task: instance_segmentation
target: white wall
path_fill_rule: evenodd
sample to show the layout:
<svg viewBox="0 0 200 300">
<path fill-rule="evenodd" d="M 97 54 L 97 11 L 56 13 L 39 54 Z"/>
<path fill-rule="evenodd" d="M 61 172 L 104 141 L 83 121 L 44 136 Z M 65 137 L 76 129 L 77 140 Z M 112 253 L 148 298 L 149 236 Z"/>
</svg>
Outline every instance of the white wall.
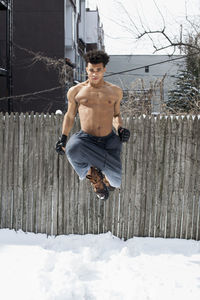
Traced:
<svg viewBox="0 0 200 300">
<path fill-rule="evenodd" d="M 79 38 L 82 39 L 83 42 L 86 43 L 86 17 L 85 4 L 85 0 L 81 0 L 81 20 L 79 24 Z"/>
<path fill-rule="evenodd" d="M 86 43 L 94 43 L 98 44 L 98 12 L 96 11 L 86 11 Z"/>
<path fill-rule="evenodd" d="M 67 57 L 72 61 L 70 62 L 75 63 L 75 51 L 76 37 L 76 16 L 75 11 L 73 6 L 69 0 L 65 0 L 65 57 Z"/>
</svg>

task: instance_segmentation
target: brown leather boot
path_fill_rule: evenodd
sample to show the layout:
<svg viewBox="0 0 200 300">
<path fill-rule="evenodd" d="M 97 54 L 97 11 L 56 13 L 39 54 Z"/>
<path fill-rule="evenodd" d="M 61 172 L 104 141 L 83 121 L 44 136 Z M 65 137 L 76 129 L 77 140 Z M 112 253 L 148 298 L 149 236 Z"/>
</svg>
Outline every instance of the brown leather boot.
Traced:
<svg viewBox="0 0 200 300">
<path fill-rule="evenodd" d="M 109 191 L 114 191 L 115 189 L 115 187 L 111 186 L 107 178 L 105 178 L 107 177 L 103 175 L 104 177 L 103 176 L 103 181 L 107 187 Z"/>
<path fill-rule="evenodd" d="M 91 167 L 86 176 L 87 179 L 89 179 L 93 187 L 94 191 L 99 199 L 105 200 L 108 199 L 109 195 L 108 187 L 106 185 L 103 181 L 104 176 L 103 176 L 102 172 L 98 169 L 94 167 Z"/>
</svg>

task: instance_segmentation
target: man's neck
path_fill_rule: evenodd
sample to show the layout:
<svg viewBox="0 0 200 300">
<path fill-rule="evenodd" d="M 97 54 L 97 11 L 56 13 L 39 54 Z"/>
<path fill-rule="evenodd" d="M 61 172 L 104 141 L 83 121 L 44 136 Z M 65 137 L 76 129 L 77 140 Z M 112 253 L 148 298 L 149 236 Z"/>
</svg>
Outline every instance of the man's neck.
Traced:
<svg viewBox="0 0 200 300">
<path fill-rule="evenodd" d="M 93 87 L 94 88 L 99 88 L 104 86 L 105 82 L 103 79 L 99 82 L 100 83 L 95 84 L 89 81 L 89 86 Z"/>
</svg>

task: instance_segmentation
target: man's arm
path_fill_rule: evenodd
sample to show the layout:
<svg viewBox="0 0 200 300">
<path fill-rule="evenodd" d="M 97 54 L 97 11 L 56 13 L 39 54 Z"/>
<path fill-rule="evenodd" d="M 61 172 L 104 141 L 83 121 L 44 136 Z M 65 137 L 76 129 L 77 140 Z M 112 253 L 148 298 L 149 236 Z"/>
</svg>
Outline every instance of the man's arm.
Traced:
<svg viewBox="0 0 200 300">
<path fill-rule="evenodd" d="M 75 101 L 75 97 L 77 93 L 77 87 L 74 87 L 70 88 L 67 94 L 68 102 L 68 109 L 64 117 L 62 128 L 62 134 L 68 136 L 68 135 L 72 128 L 74 123 L 75 117 L 77 112 L 78 106 L 77 102 Z"/>
<path fill-rule="evenodd" d="M 118 89 L 118 98 L 116 102 L 115 103 L 114 109 L 113 126 L 116 130 L 117 132 L 119 128 L 123 126 L 123 123 L 120 112 L 120 103 L 122 99 L 123 95 L 123 93 L 120 87 L 116 88 Z"/>
<path fill-rule="evenodd" d="M 130 131 L 128 129 L 121 127 L 123 126 L 123 122 L 120 113 L 120 103 L 122 99 L 123 95 L 122 89 L 118 88 L 118 98 L 115 104 L 114 110 L 113 125 L 113 126 L 116 130 L 117 131 L 120 138 L 121 142 L 128 142 L 129 138 L 130 138 Z"/>
<path fill-rule="evenodd" d="M 68 110 L 64 117 L 62 128 L 62 135 L 61 137 L 56 144 L 56 148 L 55 148 L 58 154 L 63 155 L 65 154 L 65 148 L 67 141 L 67 137 L 73 126 L 74 122 L 78 107 L 78 105 L 75 100 L 75 97 L 78 91 L 77 92 L 77 87 L 73 87 L 71 88 L 70 88 L 67 94 L 68 100 Z"/>
</svg>

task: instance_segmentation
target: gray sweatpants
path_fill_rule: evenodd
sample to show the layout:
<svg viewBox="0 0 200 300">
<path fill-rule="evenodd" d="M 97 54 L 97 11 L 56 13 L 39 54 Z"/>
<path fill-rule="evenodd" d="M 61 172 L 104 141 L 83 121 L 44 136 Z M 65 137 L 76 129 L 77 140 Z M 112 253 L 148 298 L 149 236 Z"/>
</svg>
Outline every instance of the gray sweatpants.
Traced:
<svg viewBox="0 0 200 300">
<path fill-rule="evenodd" d="M 67 143 L 66 148 L 66 154 L 69 161 L 72 166 L 78 175 L 80 179 L 84 179 L 89 170 L 91 166 L 95 167 L 101 170 L 106 176 L 109 181 L 111 186 L 116 187 L 120 187 L 121 181 L 121 162 L 120 155 L 122 147 L 122 144 L 118 135 L 116 135 L 113 130 L 109 135 L 102 137 L 98 137 L 88 134 L 81 130 L 80 131 L 72 135 Z"/>
</svg>

